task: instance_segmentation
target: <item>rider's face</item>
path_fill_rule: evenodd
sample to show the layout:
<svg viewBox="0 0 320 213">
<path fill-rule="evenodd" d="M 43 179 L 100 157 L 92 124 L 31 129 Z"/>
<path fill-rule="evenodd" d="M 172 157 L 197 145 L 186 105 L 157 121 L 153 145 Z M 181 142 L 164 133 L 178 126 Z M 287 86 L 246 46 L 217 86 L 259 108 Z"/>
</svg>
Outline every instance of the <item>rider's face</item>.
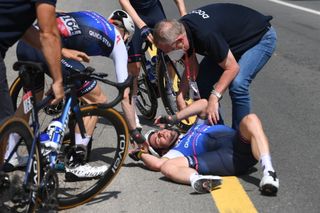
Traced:
<svg viewBox="0 0 320 213">
<path fill-rule="evenodd" d="M 173 142 L 175 142 L 177 137 L 178 137 L 178 133 L 177 132 L 173 130 L 163 129 L 164 130 L 160 130 L 150 136 L 149 141 L 150 144 L 153 148 L 158 149 L 165 149 L 170 147 Z"/>
</svg>

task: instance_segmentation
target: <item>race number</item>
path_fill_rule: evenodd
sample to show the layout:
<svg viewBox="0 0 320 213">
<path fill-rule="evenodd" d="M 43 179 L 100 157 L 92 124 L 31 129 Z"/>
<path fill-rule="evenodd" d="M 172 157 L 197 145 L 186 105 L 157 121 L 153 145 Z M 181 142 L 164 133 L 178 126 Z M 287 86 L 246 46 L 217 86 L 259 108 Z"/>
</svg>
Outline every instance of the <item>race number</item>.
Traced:
<svg viewBox="0 0 320 213">
<path fill-rule="evenodd" d="M 31 91 L 28 91 L 23 97 L 23 101 L 24 113 L 26 114 L 30 111 L 32 110 L 33 106 L 31 100 L 32 95 Z"/>
</svg>

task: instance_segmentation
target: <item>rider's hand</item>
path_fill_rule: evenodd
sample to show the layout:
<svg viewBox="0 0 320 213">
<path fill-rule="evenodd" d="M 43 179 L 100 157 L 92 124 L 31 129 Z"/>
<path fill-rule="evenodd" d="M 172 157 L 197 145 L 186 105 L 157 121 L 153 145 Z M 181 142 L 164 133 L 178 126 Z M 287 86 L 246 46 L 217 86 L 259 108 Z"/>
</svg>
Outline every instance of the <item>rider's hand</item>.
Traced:
<svg viewBox="0 0 320 213">
<path fill-rule="evenodd" d="M 151 29 L 147 26 L 143 26 L 140 30 L 141 30 L 141 33 L 140 34 L 143 40 L 147 40 L 152 43 L 154 42 L 152 33 Z"/>
<path fill-rule="evenodd" d="M 179 122 L 179 121 L 176 115 L 162 115 L 155 119 L 154 124 L 158 125 L 161 124 L 167 124 L 171 125 L 178 124 Z"/>
<path fill-rule="evenodd" d="M 136 128 L 137 129 L 130 130 L 130 135 L 133 140 L 138 146 L 139 147 L 148 147 L 148 145 L 146 139 L 142 133 Z"/>
<path fill-rule="evenodd" d="M 54 95 L 54 99 L 49 103 L 51 104 L 57 104 L 63 99 L 64 95 L 64 90 L 63 83 L 61 82 L 53 82 L 51 88 L 52 91 Z"/>
<path fill-rule="evenodd" d="M 218 123 L 219 119 L 219 101 L 217 97 L 215 95 L 211 94 L 209 97 L 208 107 L 207 108 L 206 113 L 207 111 L 207 116 L 209 124 L 213 125 Z"/>
<path fill-rule="evenodd" d="M 134 160 L 135 161 L 139 161 L 141 160 L 141 156 L 143 153 L 147 153 L 142 149 L 138 148 L 130 150 L 129 149 L 129 154 L 128 154 L 130 158 Z"/>
<path fill-rule="evenodd" d="M 63 57 L 75 60 L 82 62 L 90 62 L 90 58 L 86 53 L 79 51 L 71 49 L 63 48 L 62 49 L 62 55 Z"/>
</svg>

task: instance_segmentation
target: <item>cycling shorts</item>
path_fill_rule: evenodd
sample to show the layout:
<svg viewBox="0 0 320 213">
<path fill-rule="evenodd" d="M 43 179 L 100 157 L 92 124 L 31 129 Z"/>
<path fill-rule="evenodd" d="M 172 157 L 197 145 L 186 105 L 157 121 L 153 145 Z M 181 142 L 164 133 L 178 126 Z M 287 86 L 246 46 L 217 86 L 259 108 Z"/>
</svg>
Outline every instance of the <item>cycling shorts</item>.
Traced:
<svg viewBox="0 0 320 213">
<path fill-rule="evenodd" d="M 186 156 L 189 163 L 189 167 L 197 170 L 200 174 L 207 175 L 219 175 L 223 176 L 238 175 L 247 173 L 249 169 L 253 167 L 258 161 L 254 157 L 251 150 L 251 144 L 246 140 L 237 133 L 239 132 L 233 131 L 235 132 L 223 133 L 223 137 L 219 137 L 219 139 L 214 142 L 210 142 L 210 139 L 206 141 L 206 150 L 203 154 Z"/>
<path fill-rule="evenodd" d="M 160 1 L 156 4 L 151 8 L 149 8 L 141 10 L 137 10 L 137 12 L 140 18 L 146 23 L 149 28 L 154 28 L 155 25 L 162 20 L 166 18 L 163 8 Z M 135 32 L 131 41 L 129 44 L 128 55 L 128 63 L 139 62 L 141 62 L 141 55 L 143 54 L 142 50 L 142 46 L 143 40 L 141 37 L 141 30 L 137 27 L 135 27 Z"/>
<path fill-rule="evenodd" d="M 16 52 L 17 52 L 17 56 L 18 60 L 25 61 L 31 61 L 36 62 L 43 63 L 44 67 L 44 73 L 39 73 L 35 78 L 36 83 L 34 88 L 35 92 L 43 91 L 44 87 L 44 74 L 45 72 L 49 77 L 50 75 L 49 68 L 43 55 L 40 51 L 34 48 L 22 41 L 19 41 Z M 80 80 L 75 82 L 77 91 L 78 98 L 88 93 L 94 89 L 97 84 L 96 80 L 90 81 L 82 81 Z M 63 59 L 61 60 L 61 64 L 64 80 L 66 76 L 70 75 L 70 71 L 65 68 L 70 67 L 80 71 L 85 69 L 85 66 L 78 61 L 70 59 Z M 23 88 L 26 92 L 32 88 Z"/>
</svg>

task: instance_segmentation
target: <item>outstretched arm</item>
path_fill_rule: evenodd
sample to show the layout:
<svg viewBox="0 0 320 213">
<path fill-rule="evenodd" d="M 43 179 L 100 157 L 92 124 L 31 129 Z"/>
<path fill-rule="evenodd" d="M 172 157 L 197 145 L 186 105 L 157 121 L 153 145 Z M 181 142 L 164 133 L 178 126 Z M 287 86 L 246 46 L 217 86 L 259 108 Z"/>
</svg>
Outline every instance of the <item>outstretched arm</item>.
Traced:
<svg viewBox="0 0 320 213">
<path fill-rule="evenodd" d="M 194 115 L 198 115 L 201 118 L 205 118 L 206 116 L 206 110 L 208 103 L 206 99 L 201 99 L 194 102 L 190 105 L 182 110 L 176 113 L 175 115 L 171 116 L 160 116 L 156 119 L 154 123 L 157 124 L 164 124 L 162 123 L 171 124 L 176 124 L 180 122 L 182 120 Z"/>
<path fill-rule="evenodd" d="M 178 8 L 180 15 L 181 16 L 183 16 L 187 14 L 187 11 L 185 5 L 184 0 L 174 0 L 174 1 Z"/>
<path fill-rule="evenodd" d="M 136 11 L 131 4 L 129 0 L 119 0 L 119 2 L 121 6 L 131 17 L 138 28 L 140 29 L 145 26 L 146 26 L 146 24 L 140 17 Z"/>
<path fill-rule="evenodd" d="M 129 151 L 129 155 L 133 160 L 137 161 L 142 160 L 146 167 L 151 170 L 156 171 L 160 171 L 161 167 L 168 159 L 166 158 L 159 158 L 150 154 L 149 152 L 139 148 L 132 150 Z"/>
</svg>

